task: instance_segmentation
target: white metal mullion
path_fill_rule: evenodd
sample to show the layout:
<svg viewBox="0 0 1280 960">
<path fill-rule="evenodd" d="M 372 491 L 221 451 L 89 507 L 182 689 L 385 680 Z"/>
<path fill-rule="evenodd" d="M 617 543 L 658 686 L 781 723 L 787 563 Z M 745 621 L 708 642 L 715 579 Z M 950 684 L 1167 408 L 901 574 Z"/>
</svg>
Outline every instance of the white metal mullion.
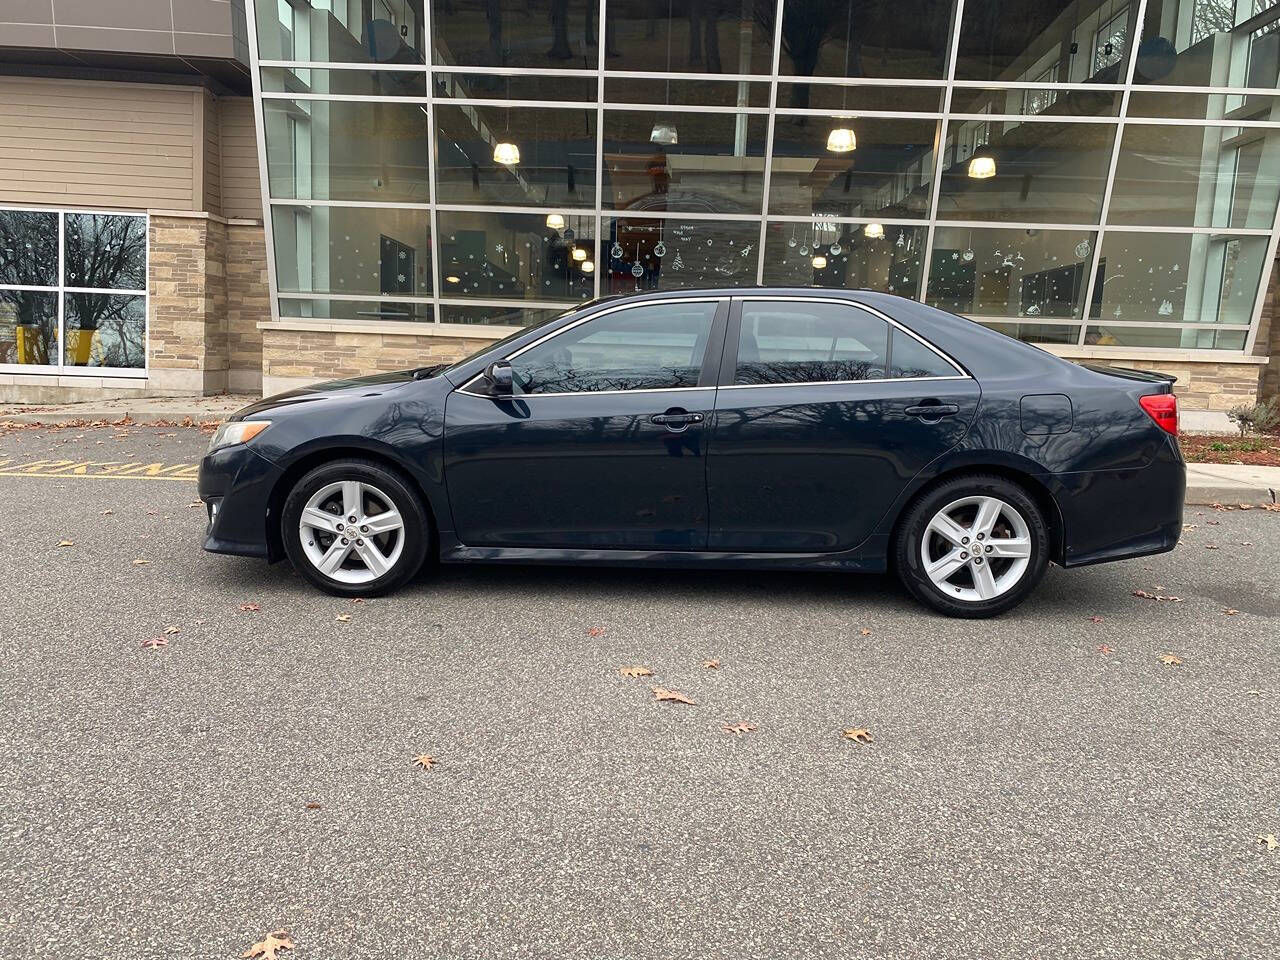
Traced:
<svg viewBox="0 0 1280 960">
<path fill-rule="evenodd" d="M 1129 37 L 1129 51 L 1124 90 L 1121 95 L 1120 110 L 1114 133 L 1115 138 L 1100 208 L 1097 235 L 1088 273 L 1085 278 L 1084 299 L 1081 308 L 1081 325 L 1077 345 L 1084 348 L 1091 317 L 1091 309 L 1097 282 L 1097 273 L 1107 232 L 1107 221 L 1114 182 L 1117 171 L 1137 57 L 1135 37 Z M 1139 0 L 1136 11 L 1134 34 L 1140 36 L 1143 27 L 1147 0 Z"/>
<path fill-rule="evenodd" d="M 65 211 L 58 213 L 59 238 L 58 251 L 58 270 L 57 279 L 59 286 L 57 294 L 58 318 L 58 355 L 56 367 L 59 373 L 63 373 L 65 366 L 66 342 L 65 319 L 65 293 L 62 286 L 65 282 Z M 148 225 L 148 246 L 149 244 L 149 223 Z"/>
<path fill-rule="evenodd" d="M 946 140 L 949 127 L 949 117 L 955 86 L 956 64 L 965 0 L 957 0 L 952 17 L 950 40 L 941 118 L 936 125 L 936 146 L 934 152 L 935 171 L 930 199 L 925 247 L 921 252 L 919 298 L 922 303 L 927 303 L 928 287 L 937 222 L 937 217 L 946 150 Z"/>
<path fill-rule="evenodd" d="M 434 78 L 432 63 L 434 56 L 434 44 L 432 28 L 432 9 L 434 4 L 429 0 L 423 3 L 424 15 L 424 63 L 419 66 L 424 72 L 428 102 L 433 104 L 427 108 L 428 184 L 427 212 L 430 242 L 431 302 L 433 322 L 438 325 L 442 322 L 442 313 L 439 298 L 443 272 L 440 266 L 441 249 L 436 204 L 439 189 L 436 167 L 437 145 L 438 141 Z"/>
<path fill-rule="evenodd" d="M 606 260 L 606 250 L 603 240 L 603 199 L 604 160 L 603 150 L 604 138 L 604 98 L 605 84 L 604 75 L 606 55 L 607 21 L 607 0 L 600 0 L 598 12 L 597 57 L 596 79 L 597 83 L 596 106 L 597 133 L 596 138 L 596 173 L 593 217 L 594 221 L 594 253 L 595 269 L 593 273 L 593 300 L 601 295 L 602 275 L 611 265 L 611 256 Z"/>
<path fill-rule="evenodd" d="M 252 91 L 254 97 L 253 110 L 255 121 L 255 135 L 263 210 L 264 237 L 267 257 L 268 281 L 272 322 L 280 322 L 278 276 L 273 226 L 274 201 L 271 197 L 267 166 L 265 131 L 265 113 L 261 80 L 261 69 L 256 24 L 256 0 L 247 0 L 248 42 L 250 53 L 250 67 Z"/>
<path fill-rule="evenodd" d="M 1254 351 L 1260 326 L 1261 313 L 1265 302 L 1277 253 L 1277 246 L 1280 239 L 1280 206 L 1278 206 L 1271 234 L 1266 247 L 1266 257 L 1260 275 L 1258 289 L 1243 350 L 1247 355 Z M 1280 321 L 1276 314 L 1280 312 L 1280 308 L 1273 300 L 1270 333 L 1273 341 L 1276 340 L 1277 325 Z"/>
<path fill-rule="evenodd" d="M 777 93 L 779 81 L 782 23 L 784 14 L 785 0 L 776 0 L 769 93 L 765 153 L 764 155 L 761 214 L 756 255 L 757 262 L 756 285 L 763 285 L 764 255 L 769 217 L 770 185 L 777 112 Z"/>
</svg>

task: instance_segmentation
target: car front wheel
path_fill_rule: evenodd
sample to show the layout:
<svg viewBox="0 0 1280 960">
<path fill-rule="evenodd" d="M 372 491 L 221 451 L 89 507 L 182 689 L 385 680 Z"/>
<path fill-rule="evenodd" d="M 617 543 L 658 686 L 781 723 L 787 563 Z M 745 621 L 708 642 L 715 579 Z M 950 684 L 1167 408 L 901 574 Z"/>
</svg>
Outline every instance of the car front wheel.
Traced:
<svg viewBox="0 0 1280 960">
<path fill-rule="evenodd" d="M 282 509 L 282 540 L 292 564 L 303 576 L 326 592 L 344 596 L 369 596 L 384 593 L 401 586 L 421 568 L 427 553 L 430 525 L 420 498 L 397 473 L 369 460 L 343 459 L 310 470 L 291 490 Z"/>
<path fill-rule="evenodd" d="M 1001 614 L 1022 602 L 1033 590 L 1048 567 L 1049 531 L 1039 508 L 1021 487 L 998 476 L 957 477 L 931 490 L 911 507 L 900 528 L 895 557 L 900 578 L 913 596 L 934 609 L 953 617 L 982 618 Z"/>
</svg>

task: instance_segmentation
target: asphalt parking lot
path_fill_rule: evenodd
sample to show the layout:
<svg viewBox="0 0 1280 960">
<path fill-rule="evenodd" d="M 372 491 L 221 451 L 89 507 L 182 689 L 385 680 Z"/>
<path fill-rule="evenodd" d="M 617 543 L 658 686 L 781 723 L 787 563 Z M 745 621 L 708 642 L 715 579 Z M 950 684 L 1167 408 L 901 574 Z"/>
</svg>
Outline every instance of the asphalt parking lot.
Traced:
<svg viewBox="0 0 1280 960">
<path fill-rule="evenodd" d="M 297 947 L 280 958 L 867 958 L 1275 957 L 1280 936 L 1280 854 L 1257 839 L 1280 831 L 1280 513 L 1189 508 L 1183 546 L 1168 556 L 1050 574 L 1033 600 L 998 622 L 954 622 L 923 611 L 886 577 L 445 567 L 394 596 L 356 604 L 316 593 L 284 565 L 206 555 L 198 548 L 205 521 L 190 474 L 208 439 L 194 428 L 71 428 L 0 432 L 0 503 L 4 503 L 0 632 L 0 954 L 5 957 L 218 958 L 237 956 L 269 931 L 286 928 Z M 651 685 L 679 691 L 696 703 L 655 702 Z M 868 728 L 870 744 L 842 738 L 844 728 Z M 653 677 L 620 677 L 625 666 L 648 666 Z"/>
</svg>

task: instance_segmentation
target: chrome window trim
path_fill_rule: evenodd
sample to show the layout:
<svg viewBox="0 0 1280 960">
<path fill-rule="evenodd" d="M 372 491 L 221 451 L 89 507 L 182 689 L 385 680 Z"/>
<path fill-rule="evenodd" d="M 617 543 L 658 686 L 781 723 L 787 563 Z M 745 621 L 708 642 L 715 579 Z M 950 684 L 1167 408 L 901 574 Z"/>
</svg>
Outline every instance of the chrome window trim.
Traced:
<svg viewBox="0 0 1280 960">
<path fill-rule="evenodd" d="M 971 376 L 954 376 L 916 377 L 882 378 L 873 378 L 854 380 L 813 381 L 755 384 L 729 384 L 717 388 L 723 390 L 773 388 L 782 388 L 804 386 L 847 386 L 874 383 L 901 383 L 914 382 L 971 380 Z"/>
<path fill-rule="evenodd" d="M 474 378 L 455 392 L 485 399 L 506 400 L 524 400 L 529 399 L 574 396 L 592 396 L 625 395 L 649 393 L 662 393 L 716 390 L 715 386 L 678 387 L 664 388 L 638 388 L 634 390 L 578 391 L 556 393 L 497 395 L 472 393 L 464 388 L 478 378 Z"/>
<path fill-rule="evenodd" d="M 561 328 L 548 333 L 502 358 L 509 362 L 530 349 L 594 319 L 623 310 L 652 306 L 658 303 L 710 303 L 718 305 L 729 295 L 703 295 L 687 297 L 668 298 L 616 304 L 591 313 Z M 511 395 L 510 399 L 537 396 L 599 395 L 614 393 L 668 392 L 675 390 L 715 389 L 715 387 L 646 388 L 618 391 L 584 391 L 557 393 Z M 470 393 L 466 388 L 484 376 L 480 372 L 457 389 L 472 396 L 488 397 L 490 395 Z M 500 399 L 509 399 L 505 395 Z"/>
<path fill-rule="evenodd" d="M 948 354 L 882 311 L 856 300 L 842 297 L 834 297 L 779 295 L 775 296 L 763 295 L 733 295 L 733 299 L 739 301 L 788 302 L 834 302 L 862 310 L 880 319 L 915 340 L 942 359 L 956 371 L 957 375 L 953 377 L 890 378 L 884 380 L 973 379 L 964 366 Z M 879 382 L 869 380 L 851 381 L 820 381 L 824 383 L 852 383 Z M 742 386 L 782 386 L 788 384 L 739 385 Z"/>
</svg>

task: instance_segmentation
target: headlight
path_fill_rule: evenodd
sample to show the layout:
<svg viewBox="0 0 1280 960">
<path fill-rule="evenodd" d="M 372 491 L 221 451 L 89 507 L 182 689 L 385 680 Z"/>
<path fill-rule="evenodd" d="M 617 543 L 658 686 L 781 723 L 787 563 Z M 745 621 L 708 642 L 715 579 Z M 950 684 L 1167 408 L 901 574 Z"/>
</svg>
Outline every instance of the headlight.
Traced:
<svg viewBox="0 0 1280 960">
<path fill-rule="evenodd" d="M 223 448 L 247 442 L 271 425 L 271 421 L 256 420 L 227 422 L 220 425 L 213 436 L 208 449 L 209 454 Z"/>
</svg>

